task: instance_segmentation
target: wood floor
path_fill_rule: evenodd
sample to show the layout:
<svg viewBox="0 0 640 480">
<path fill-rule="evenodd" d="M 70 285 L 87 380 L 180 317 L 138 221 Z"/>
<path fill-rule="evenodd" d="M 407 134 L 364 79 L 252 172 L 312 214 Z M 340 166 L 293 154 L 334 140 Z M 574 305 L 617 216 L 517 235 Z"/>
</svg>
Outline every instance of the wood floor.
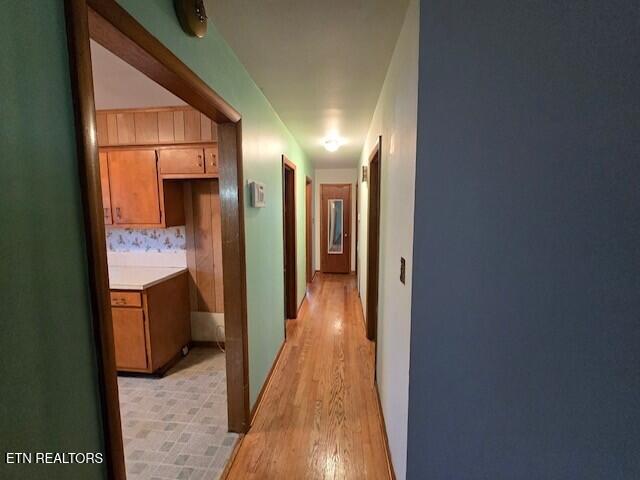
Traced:
<svg viewBox="0 0 640 480">
<path fill-rule="evenodd" d="M 389 479 L 389 474 L 376 394 L 373 382 L 373 345 L 365 336 L 361 309 L 355 286 L 355 277 L 351 275 L 327 275 L 317 274 L 311 287 L 307 302 L 297 320 L 290 320 L 288 324 L 287 339 L 278 364 L 249 432 L 242 441 L 227 478 L 237 479 Z"/>
</svg>

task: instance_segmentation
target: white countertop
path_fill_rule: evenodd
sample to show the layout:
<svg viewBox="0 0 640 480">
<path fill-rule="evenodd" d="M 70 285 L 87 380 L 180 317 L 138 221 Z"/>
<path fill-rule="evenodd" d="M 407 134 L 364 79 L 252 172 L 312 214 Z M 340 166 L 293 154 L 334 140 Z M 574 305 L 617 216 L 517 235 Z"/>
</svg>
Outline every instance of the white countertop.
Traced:
<svg viewBox="0 0 640 480">
<path fill-rule="evenodd" d="M 188 268 L 180 267 L 152 267 L 130 266 L 109 266 L 109 285 L 111 290 L 143 290 L 186 272 Z"/>
</svg>

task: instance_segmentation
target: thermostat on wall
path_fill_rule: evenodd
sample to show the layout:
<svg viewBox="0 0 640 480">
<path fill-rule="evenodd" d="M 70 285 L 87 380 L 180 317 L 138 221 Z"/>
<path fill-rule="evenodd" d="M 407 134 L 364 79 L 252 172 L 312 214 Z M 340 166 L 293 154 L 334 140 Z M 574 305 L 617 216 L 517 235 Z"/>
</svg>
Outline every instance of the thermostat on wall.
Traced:
<svg viewBox="0 0 640 480">
<path fill-rule="evenodd" d="M 262 183 L 254 181 L 248 181 L 249 185 L 251 206 L 257 208 L 262 208 L 266 206 L 265 191 L 265 185 Z"/>
</svg>

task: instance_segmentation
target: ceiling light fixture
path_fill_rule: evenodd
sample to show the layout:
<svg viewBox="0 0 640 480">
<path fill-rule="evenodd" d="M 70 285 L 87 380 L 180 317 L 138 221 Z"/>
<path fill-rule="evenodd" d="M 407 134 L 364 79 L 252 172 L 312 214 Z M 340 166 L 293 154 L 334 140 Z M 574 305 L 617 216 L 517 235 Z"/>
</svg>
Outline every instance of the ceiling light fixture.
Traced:
<svg viewBox="0 0 640 480">
<path fill-rule="evenodd" d="M 331 152 L 335 152 L 336 151 L 342 146 L 343 142 L 340 138 L 336 137 L 329 137 L 324 140 L 324 147 L 327 151 Z"/>
</svg>

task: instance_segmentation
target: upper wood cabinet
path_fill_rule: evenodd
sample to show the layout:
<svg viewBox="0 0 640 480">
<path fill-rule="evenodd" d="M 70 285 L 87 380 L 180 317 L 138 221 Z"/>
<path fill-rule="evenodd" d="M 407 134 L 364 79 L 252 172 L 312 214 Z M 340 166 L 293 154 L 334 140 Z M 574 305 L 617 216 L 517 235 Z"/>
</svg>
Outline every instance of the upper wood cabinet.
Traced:
<svg viewBox="0 0 640 480">
<path fill-rule="evenodd" d="M 108 156 L 106 152 L 100 152 L 99 156 L 100 178 L 101 182 L 102 198 L 104 217 L 105 224 L 109 225 L 113 223 L 111 203 L 109 175 L 108 160 Z"/>
<path fill-rule="evenodd" d="M 157 145 L 170 144 L 208 142 L 217 142 L 217 125 L 201 113 L 189 107 L 173 107 L 145 109 L 105 110 L 97 111 L 97 125 L 98 143 L 100 147 L 109 146 Z"/>
<path fill-rule="evenodd" d="M 218 150 L 217 146 L 212 146 L 214 147 L 204 148 L 205 156 L 205 172 L 209 174 L 216 174 L 219 172 L 218 167 Z"/>
<path fill-rule="evenodd" d="M 108 151 L 108 170 L 113 224 L 121 226 L 166 227 L 184 224 L 184 205 L 182 201 L 176 201 L 181 195 L 181 186 L 175 182 L 159 182 L 158 177 L 156 151 L 151 149 L 137 149 L 133 150 Z"/>
<path fill-rule="evenodd" d="M 201 148 L 166 148 L 158 150 L 159 162 L 159 170 L 161 175 L 172 174 L 196 174 L 205 172 L 204 150 Z"/>
</svg>

